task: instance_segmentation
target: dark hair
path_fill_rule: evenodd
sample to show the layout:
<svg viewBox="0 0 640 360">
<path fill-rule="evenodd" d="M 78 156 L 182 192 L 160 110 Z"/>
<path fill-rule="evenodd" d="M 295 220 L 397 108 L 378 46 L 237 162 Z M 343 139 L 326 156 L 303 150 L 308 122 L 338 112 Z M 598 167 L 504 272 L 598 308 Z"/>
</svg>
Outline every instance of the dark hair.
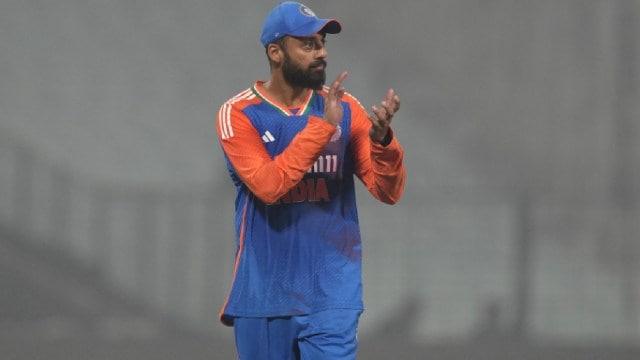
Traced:
<svg viewBox="0 0 640 360">
<path fill-rule="evenodd" d="M 276 44 L 282 48 L 284 49 L 285 47 L 286 41 L 286 37 L 288 36 L 284 35 L 286 36 L 281 37 L 267 45 L 267 47 L 265 47 L 265 52 L 269 53 L 268 52 L 268 45 L 272 44 Z"/>
<path fill-rule="evenodd" d="M 284 51 L 285 49 L 287 35 L 282 37 L 270 43 L 269 45 L 272 44 L 276 44 L 282 48 Z M 268 54 L 268 44 L 266 48 L 265 47 L 265 52 L 267 56 L 267 58 L 270 64 L 271 64 L 271 60 Z"/>
<path fill-rule="evenodd" d="M 284 36 L 273 42 L 275 43 L 280 46 L 280 47 L 284 49 L 286 44 L 286 37 L 288 36 Z"/>
</svg>

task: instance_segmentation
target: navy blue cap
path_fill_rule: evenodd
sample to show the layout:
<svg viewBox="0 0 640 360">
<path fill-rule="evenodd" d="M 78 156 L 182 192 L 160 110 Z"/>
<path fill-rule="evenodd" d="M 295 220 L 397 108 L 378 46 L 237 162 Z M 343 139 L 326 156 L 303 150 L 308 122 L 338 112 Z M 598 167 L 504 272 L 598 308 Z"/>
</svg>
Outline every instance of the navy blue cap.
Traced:
<svg viewBox="0 0 640 360">
<path fill-rule="evenodd" d="M 319 19 L 310 8 L 300 3 L 291 1 L 287 1 L 281 3 L 271 10 L 265 20 L 260 40 L 265 47 L 271 43 L 287 35 L 294 36 L 310 36 L 322 31 L 332 34 L 340 33 L 341 29 L 341 25 L 336 19 Z"/>
</svg>

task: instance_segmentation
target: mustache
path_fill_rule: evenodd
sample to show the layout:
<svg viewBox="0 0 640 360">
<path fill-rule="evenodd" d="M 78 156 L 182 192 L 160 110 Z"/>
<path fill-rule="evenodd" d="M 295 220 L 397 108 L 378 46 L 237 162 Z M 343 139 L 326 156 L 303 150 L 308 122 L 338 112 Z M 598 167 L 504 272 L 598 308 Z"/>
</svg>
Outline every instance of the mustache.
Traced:
<svg viewBox="0 0 640 360">
<path fill-rule="evenodd" d="M 318 60 L 314 62 L 310 65 L 310 67 L 314 67 L 321 66 L 321 65 L 325 67 L 327 66 L 327 62 L 324 60 Z"/>
</svg>

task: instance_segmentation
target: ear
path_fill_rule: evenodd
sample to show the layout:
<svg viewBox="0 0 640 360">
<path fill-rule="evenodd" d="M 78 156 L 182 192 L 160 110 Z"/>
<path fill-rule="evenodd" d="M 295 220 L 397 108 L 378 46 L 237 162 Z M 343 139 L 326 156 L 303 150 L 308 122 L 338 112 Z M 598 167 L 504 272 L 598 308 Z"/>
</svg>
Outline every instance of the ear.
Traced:
<svg viewBox="0 0 640 360">
<path fill-rule="evenodd" d="M 279 45 L 275 43 L 270 43 L 272 44 L 269 44 L 266 51 L 268 57 L 271 61 L 272 62 L 277 64 L 281 63 L 284 57 L 284 51 Z"/>
</svg>

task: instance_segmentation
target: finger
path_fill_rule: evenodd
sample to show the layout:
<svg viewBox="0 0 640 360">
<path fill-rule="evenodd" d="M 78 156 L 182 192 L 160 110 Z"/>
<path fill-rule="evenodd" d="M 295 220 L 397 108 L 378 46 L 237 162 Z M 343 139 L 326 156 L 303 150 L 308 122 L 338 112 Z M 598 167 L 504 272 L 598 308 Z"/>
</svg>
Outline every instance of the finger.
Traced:
<svg viewBox="0 0 640 360">
<path fill-rule="evenodd" d="M 395 111 L 392 104 L 386 100 L 381 102 L 382 107 L 385 109 L 386 113 L 388 118 L 390 118 L 394 115 Z"/>
<path fill-rule="evenodd" d="M 391 87 L 387 92 L 386 99 L 385 99 L 387 104 L 391 104 L 394 98 L 394 96 L 395 94 L 393 89 Z"/>
<path fill-rule="evenodd" d="M 329 95 L 328 93 L 329 99 L 327 99 L 334 102 L 337 100 L 341 100 L 346 91 L 347 90 L 343 87 L 338 87 L 340 88 L 329 90 Z"/>
<path fill-rule="evenodd" d="M 340 90 L 342 83 L 347 76 L 347 71 L 342 71 L 335 80 L 330 87 L 329 91 L 331 94 L 335 94 Z"/>
<path fill-rule="evenodd" d="M 369 114 L 368 112 L 368 118 L 372 124 L 372 126 L 377 127 L 379 122 L 379 119 L 375 112 L 375 106 L 372 106 L 372 110 Z"/>
<path fill-rule="evenodd" d="M 380 120 L 383 118 L 383 114 L 382 114 L 381 110 L 374 105 L 371 109 L 375 119 L 379 121 Z"/>
<path fill-rule="evenodd" d="M 379 116 L 380 120 L 389 121 L 392 115 L 393 114 L 390 114 L 388 109 L 387 109 L 386 105 L 383 104 L 381 108 L 378 109 L 379 113 L 378 114 L 378 118 Z"/>
<path fill-rule="evenodd" d="M 400 106 L 400 100 L 398 96 L 396 94 L 393 99 L 394 100 L 394 104 L 395 112 L 397 112 L 399 110 Z"/>
<path fill-rule="evenodd" d="M 383 128 L 383 127 L 380 122 L 380 121 L 376 116 L 375 114 L 369 114 L 369 117 L 368 117 L 371 123 L 371 128 L 375 130 L 373 131 L 378 131 Z"/>
<path fill-rule="evenodd" d="M 400 106 L 399 99 L 399 97 L 394 93 L 389 93 L 387 94 L 392 96 L 390 98 L 388 95 L 386 102 L 388 104 L 392 114 L 395 114 L 398 110 Z"/>
<path fill-rule="evenodd" d="M 374 114 L 377 121 L 376 122 L 377 126 L 381 126 L 380 127 L 384 126 L 387 121 L 388 123 L 386 111 L 384 108 L 377 108 L 376 106 L 372 106 L 372 110 Z"/>
</svg>

